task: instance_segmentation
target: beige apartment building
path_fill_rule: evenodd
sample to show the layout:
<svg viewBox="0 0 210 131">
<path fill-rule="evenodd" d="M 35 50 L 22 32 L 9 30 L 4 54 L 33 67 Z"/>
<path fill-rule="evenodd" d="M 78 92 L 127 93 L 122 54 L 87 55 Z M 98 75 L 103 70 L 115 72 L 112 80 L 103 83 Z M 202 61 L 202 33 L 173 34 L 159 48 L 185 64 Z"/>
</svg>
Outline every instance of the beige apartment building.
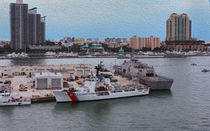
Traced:
<svg viewBox="0 0 210 131">
<path fill-rule="evenodd" d="M 130 38 L 130 42 L 129 46 L 134 49 L 140 49 L 147 48 L 151 48 L 151 50 L 155 50 L 154 49 L 159 47 L 161 46 L 160 42 L 160 38 L 151 36 L 147 38 L 134 36 Z"/>
<path fill-rule="evenodd" d="M 74 43 L 82 45 L 86 44 L 85 43 L 85 39 L 83 38 L 75 38 Z"/>
</svg>

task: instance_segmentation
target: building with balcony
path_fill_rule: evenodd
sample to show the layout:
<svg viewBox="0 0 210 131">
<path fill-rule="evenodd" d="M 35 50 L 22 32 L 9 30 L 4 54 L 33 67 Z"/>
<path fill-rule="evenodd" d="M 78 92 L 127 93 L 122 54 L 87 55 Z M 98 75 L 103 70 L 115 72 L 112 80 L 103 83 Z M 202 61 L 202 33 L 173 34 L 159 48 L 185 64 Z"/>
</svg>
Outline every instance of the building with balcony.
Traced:
<svg viewBox="0 0 210 131">
<path fill-rule="evenodd" d="M 173 13 L 167 21 L 166 24 L 167 22 L 166 26 L 167 32 L 166 40 L 169 41 L 180 41 L 191 40 L 191 25 L 192 23 L 187 14 L 183 13 L 184 14 L 179 15 L 175 13 Z"/>
<path fill-rule="evenodd" d="M 140 37 L 134 36 L 130 38 L 130 42 L 129 47 L 131 47 L 133 49 L 140 50 L 144 48 L 150 48 L 152 50 L 156 49 L 154 48 L 159 48 L 161 45 L 160 38 L 151 36 L 147 38 L 143 37 Z"/>
<path fill-rule="evenodd" d="M 166 24 L 166 29 L 167 27 L 166 34 L 166 49 L 173 51 L 173 50 L 178 51 L 203 51 L 204 49 L 204 41 L 200 41 L 195 38 L 192 38 L 191 34 L 192 28 L 192 22 L 189 18 L 187 14 L 184 13 L 180 15 L 173 13 L 167 21 Z"/>
</svg>

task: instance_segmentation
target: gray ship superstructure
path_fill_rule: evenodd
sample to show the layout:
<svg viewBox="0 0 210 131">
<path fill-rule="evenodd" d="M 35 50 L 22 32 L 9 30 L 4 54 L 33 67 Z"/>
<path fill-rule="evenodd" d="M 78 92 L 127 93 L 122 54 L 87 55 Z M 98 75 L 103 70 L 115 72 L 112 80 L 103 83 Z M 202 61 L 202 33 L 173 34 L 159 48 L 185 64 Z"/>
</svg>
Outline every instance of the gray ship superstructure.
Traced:
<svg viewBox="0 0 210 131">
<path fill-rule="evenodd" d="M 171 87 L 173 83 L 173 81 L 172 79 L 157 75 L 155 72 L 154 68 L 142 63 L 135 59 L 131 59 L 130 61 L 124 61 L 124 63 L 120 66 L 114 66 L 115 72 L 117 74 L 128 78 L 131 79 L 139 81 L 139 82 L 148 86 L 151 87 L 151 90 L 169 90 Z"/>
</svg>

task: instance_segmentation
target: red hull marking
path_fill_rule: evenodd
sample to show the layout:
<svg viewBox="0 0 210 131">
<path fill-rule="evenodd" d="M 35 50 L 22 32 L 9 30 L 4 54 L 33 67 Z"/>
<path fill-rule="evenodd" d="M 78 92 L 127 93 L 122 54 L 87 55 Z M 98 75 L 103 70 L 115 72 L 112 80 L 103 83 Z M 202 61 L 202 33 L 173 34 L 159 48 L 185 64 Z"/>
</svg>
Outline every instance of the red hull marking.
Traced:
<svg viewBox="0 0 210 131">
<path fill-rule="evenodd" d="M 75 92 L 67 92 L 68 95 L 73 102 L 77 102 L 78 100 L 78 99 L 74 93 Z"/>
</svg>

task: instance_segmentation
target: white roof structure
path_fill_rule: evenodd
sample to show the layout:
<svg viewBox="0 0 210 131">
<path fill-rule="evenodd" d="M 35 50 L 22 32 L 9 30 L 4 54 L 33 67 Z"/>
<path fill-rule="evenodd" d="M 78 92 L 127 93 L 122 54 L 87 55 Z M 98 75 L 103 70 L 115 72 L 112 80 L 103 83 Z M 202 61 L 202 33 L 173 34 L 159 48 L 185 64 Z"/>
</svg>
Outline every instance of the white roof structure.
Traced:
<svg viewBox="0 0 210 131">
<path fill-rule="evenodd" d="M 35 78 L 40 78 L 53 77 L 59 78 L 63 77 L 61 73 L 56 73 L 46 72 L 43 72 L 39 73 L 35 73 Z"/>
</svg>

